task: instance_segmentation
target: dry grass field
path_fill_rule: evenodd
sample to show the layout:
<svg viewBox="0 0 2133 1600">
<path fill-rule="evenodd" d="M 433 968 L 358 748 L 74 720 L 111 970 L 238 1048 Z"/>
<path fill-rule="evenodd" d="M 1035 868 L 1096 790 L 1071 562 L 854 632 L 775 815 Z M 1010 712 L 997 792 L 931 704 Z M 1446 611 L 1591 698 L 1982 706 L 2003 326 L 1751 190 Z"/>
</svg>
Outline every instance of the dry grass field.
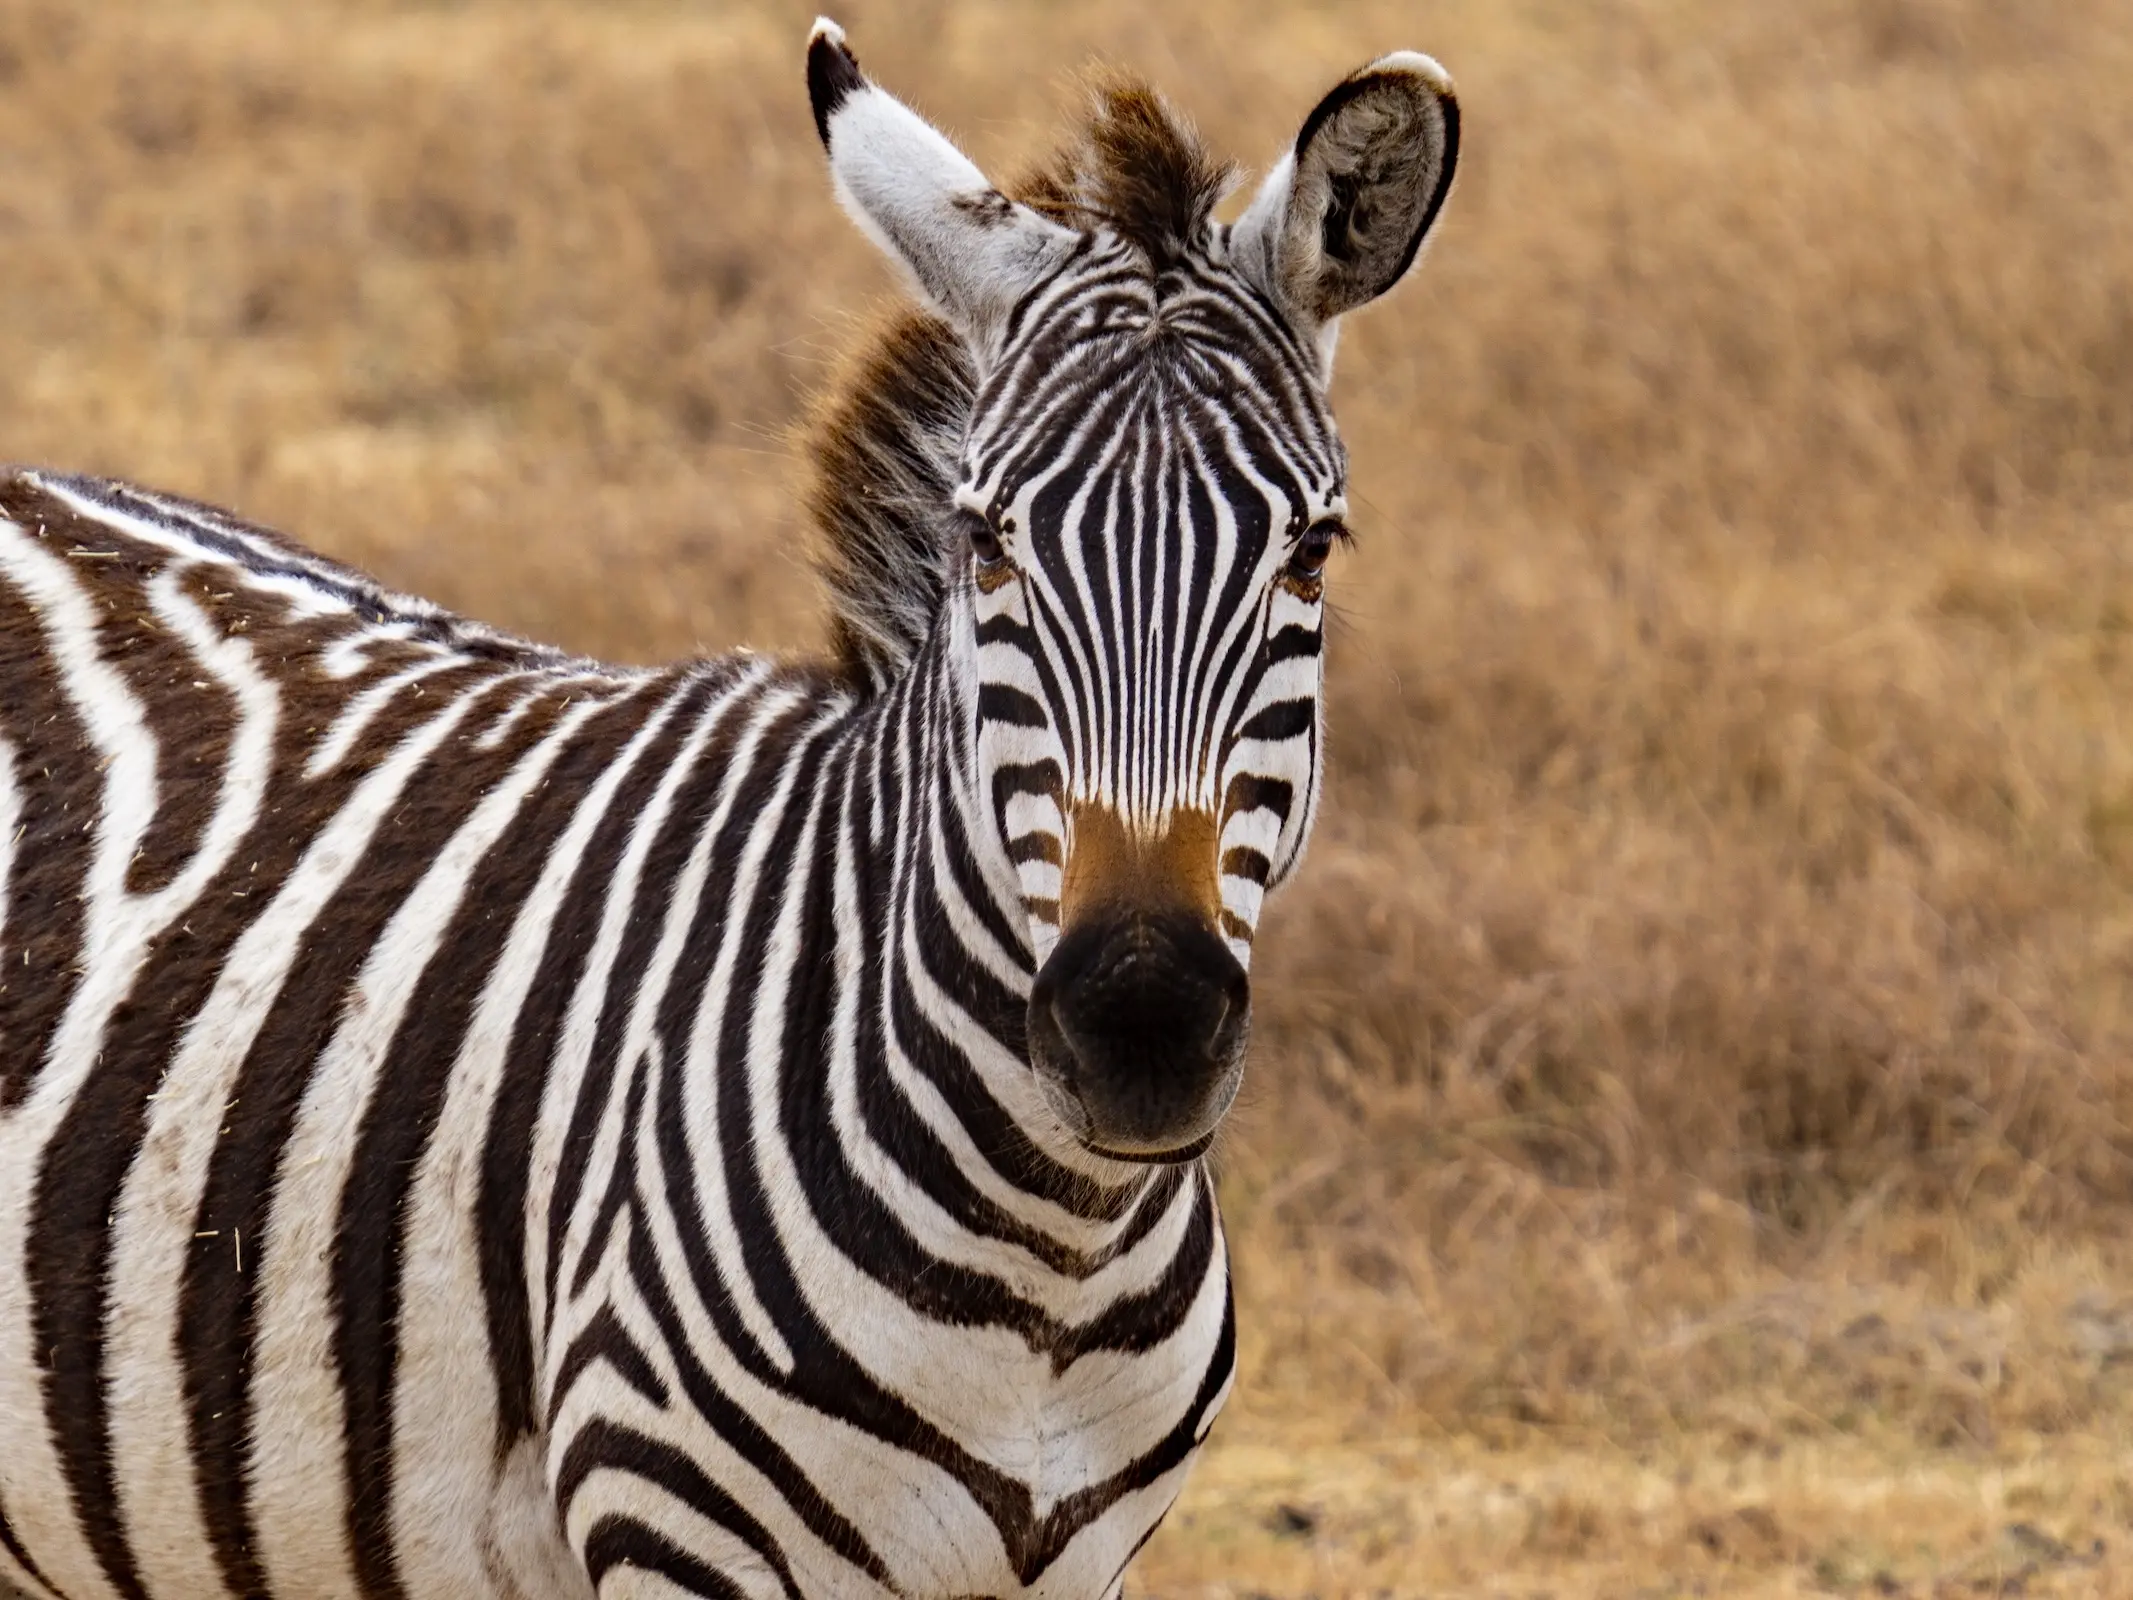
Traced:
<svg viewBox="0 0 2133 1600">
<path fill-rule="evenodd" d="M 1419 279 L 1348 331 L 1335 390 L 1352 448 L 1358 546 L 1337 558 L 1330 798 L 1312 861 L 1262 939 L 1254 1078 L 1222 1157 L 1245 1332 L 1243 1382 L 1200 1473 L 1136 1579 L 1151 1597 L 2133 1594 L 2133 93 L 2133 11 L 2121 0 L 1329 0 L 1321 5 L 854 1 L 841 14 L 868 66 L 1004 168 L 1036 152 L 1070 94 L 1063 71 L 1098 56 L 1148 72 L 1232 154 L 1264 163 L 1327 82 L 1384 48 L 1430 49 L 1459 76 L 1468 132 L 1460 189 Z M 711 1 L 0 0 L 0 455 L 124 475 L 226 503 L 478 616 L 624 658 L 817 640 L 796 438 L 808 400 L 892 283 L 830 199 L 798 72 L 808 6 Z"/>
</svg>

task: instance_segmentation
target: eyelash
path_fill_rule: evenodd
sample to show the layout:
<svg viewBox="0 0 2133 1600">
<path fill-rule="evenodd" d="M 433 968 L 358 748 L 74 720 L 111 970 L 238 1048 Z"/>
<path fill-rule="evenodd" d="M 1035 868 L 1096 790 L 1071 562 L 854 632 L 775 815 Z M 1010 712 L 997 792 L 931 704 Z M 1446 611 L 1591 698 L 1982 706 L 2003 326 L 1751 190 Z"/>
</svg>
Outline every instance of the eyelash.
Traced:
<svg viewBox="0 0 2133 1600">
<path fill-rule="evenodd" d="M 1344 523 L 1334 518 L 1324 518 L 1310 524 L 1303 529 L 1288 564 L 1290 573 L 1301 581 L 1315 581 L 1321 576 L 1334 545 L 1349 540 L 1352 536 Z"/>
<path fill-rule="evenodd" d="M 973 557 L 981 567 L 992 567 L 1005 559 L 1005 553 L 1000 541 L 999 532 L 1013 532 L 1012 519 L 1004 521 L 997 532 L 987 517 L 973 510 L 965 509 L 959 512 L 959 518 Z"/>
</svg>

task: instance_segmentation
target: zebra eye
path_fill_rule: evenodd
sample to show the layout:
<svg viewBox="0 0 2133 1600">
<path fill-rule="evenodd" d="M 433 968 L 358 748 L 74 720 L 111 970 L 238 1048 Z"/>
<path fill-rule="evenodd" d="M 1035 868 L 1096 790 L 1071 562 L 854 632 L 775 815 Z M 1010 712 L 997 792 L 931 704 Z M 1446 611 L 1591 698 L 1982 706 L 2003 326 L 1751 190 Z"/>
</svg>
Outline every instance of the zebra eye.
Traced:
<svg viewBox="0 0 2133 1600">
<path fill-rule="evenodd" d="M 973 510 L 963 509 L 958 512 L 958 518 L 974 558 L 982 568 L 996 565 L 1004 559 L 1004 551 L 997 532 L 986 517 Z"/>
<path fill-rule="evenodd" d="M 1314 580 L 1321 575 L 1334 544 L 1347 536 L 1347 529 L 1339 521 L 1328 518 L 1311 524 L 1303 530 L 1289 563 L 1292 574 L 1301 579 Z"/>
</svg>

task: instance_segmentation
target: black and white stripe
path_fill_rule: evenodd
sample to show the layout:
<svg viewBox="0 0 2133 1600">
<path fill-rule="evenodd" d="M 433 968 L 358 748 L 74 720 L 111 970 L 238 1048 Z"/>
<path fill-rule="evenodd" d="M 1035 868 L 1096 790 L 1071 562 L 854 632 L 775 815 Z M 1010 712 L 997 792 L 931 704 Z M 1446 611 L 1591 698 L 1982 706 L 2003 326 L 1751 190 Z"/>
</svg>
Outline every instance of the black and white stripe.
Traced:
<svg viewBox="0 0 2133 1600">
<path fill-rule="evenodd" d="M 967 739 L 932 658 L 874 705 L 819 677 L 747 661 L 623 674 L 437 633 L 366 588 L 287 595 L 311 576 L 207 513 L 107 485 L 19 473 L 0 492 L 0 563 L 12 654 L 0 736 L 9 830 L 0 1289 L 0 1510 L 11 1579 L 33 1595 L 472 1593 L 552 1557 L 537 1497 L 551 1479 L 562 1533 L 593 1583 L 619 1567 L 813 1593 L 949 1592 L 1067 1573 L 1100 1591 L 1167 1495 L 1228 1378 L 1226 1280 L 1208 1184 L 1199 1169 L 1116 1169 L 1035 1124 L 1013 1049 L 1027 957 L 971 865 L 955 773 Z M 1117 1426 L 1123 1386 L 1150 1391 L 1138 1426 Z M 77 903 L 80 927 L 37 938 L 42 916 Z M 882 1518 L 898 1489 L 929 1508 L 921 1519 Z M 1115 1419 L 1094 1442 L 1072 1426 L 1093 1409 Z"/>
</svg>

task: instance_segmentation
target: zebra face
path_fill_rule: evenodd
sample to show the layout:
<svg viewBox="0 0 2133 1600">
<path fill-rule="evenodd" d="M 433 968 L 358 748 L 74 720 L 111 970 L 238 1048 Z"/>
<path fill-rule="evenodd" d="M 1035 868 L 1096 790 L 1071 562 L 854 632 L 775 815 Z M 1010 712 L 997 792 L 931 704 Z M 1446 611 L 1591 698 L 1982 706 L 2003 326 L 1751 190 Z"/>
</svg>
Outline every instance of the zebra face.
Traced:
<svg viewBox="0 0 2133 1600">
<path fill-rule="evenodd" d="M 1264 895 L 1299 859 L 1318 789 L 1324 567 L 1344 515 L 1342 451 L 1319 393 L 1316 349 L 1264 314 L 1212 235 L 1204 252 L 1153 278 L 1128 244 L 1108 239 L 1028 312 L 978 393 L 955 513 L 974 617 L 978 778 L 1040 961 L 1028 1014 L 1033 1058 L 1092 1141 L 1112 1153 L 1166 1154 L 1204 1143 L 1237 1090 L 1249 1024 L 1248 962 Z"/>
<path fill-rule="evenodd" d="M 1320 760 L 1324 566 L 1345 529 L 1345 457 L 1325 399 L 1338 317 L 1388 289 L 1408 270 L 1448 191 L 1456 151 L 1457 112 L 1443 71 L 1420 55 L 1382 57 L 1327 94 L 1236 225 L 1211 221 L 1226 175 L 1145 91 L 1118 89 L 1099 99 L 1085 143 L 1010 200 L 926 123 L 864 78 L 832 25 L 820 23 L 809 55 L 809 87 L 841 199 L 962 338 L 976 382 L 952 500 L 951 603 L 966 624 L 959 664 L 973 709 L 979 844 L 1001 902 L 1020 907 L 1036 967 L 1027 1017 L 1031 1061 L 1058 1115 L 1092 1151 L 1133 1160 L 1184 1160 L 1203 1151 L 1238 1089 L 1250 1022 L 1248 963 L 1264 897 L 1299 861 L 1316 805 Z"/>
</svg>

